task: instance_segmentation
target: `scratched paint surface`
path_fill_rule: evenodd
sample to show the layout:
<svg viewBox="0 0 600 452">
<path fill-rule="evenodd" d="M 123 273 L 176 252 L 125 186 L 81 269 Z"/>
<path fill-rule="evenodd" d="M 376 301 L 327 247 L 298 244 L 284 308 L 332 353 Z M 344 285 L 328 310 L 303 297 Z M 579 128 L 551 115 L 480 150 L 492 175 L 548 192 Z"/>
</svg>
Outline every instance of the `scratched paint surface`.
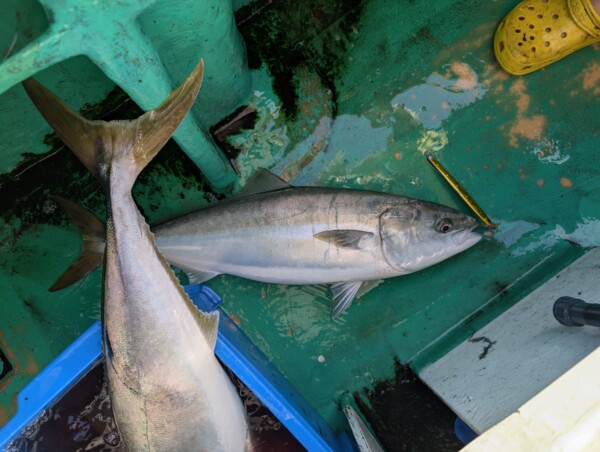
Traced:
<svg viewBox="0 0 600 452">
<path fill-rule="evenodd" d="M 336 2 L 309 2 L 251 3 L 238 10 L 236 18 L 247 46 L 252 66 L 252 94 L 248 102 L 258 110 L 256 126 L 229 138 L 240 151 L 235 163 L 244 181 L 257 166 L 269 167 L 294 184 L 375 189 L 412 196 L 468 210 L 424 160 L 423 153 L 431 150 L 499 226 L 495 235 L 455 258 L 415 274 L 386 281 L 362 297 L 338 320 L 330 321 L 327 293 L 315 288 L 266 285 L 224 275 L 209 283 L 223 297 L 225 309 L 335 429 L 345 426 L 334 400 L 343 390 L 356 391 L 394 375 L 394 356 L 417 371 L 442 355 L 600 241 L 600 182 L 597 146 L 600 129 L 600 48 L 587 48 L 546 69 L 521 78 L 508 77 L 495 64 L 490 46 L 494 28 L 515 2 L 440 2 L 417 4 L 372 0 L 352 3 L 344 14 Z M 99 273 L 61 295 L 46 296 L 43 290 L 79 250 L 77 234 L 66 222 L 30 228 L 13 243 L 3 242 L 1 251 L 4 262 L 22 262 L 5 279 L 14 289 L 27 329 L 55 339 L 40 366 L 100 314 L 96 301 Z M 169 205 L 168 215 L 193 207 L 195 203 L 149 193 L 140 193 L 141 204 Z M 20 301 L 30 292 L 48 327 L 36 330 L 31 310 Z M 198 192 L 184 184 L 172 194 Z M 157 173 L 155 183 L 172 180 Z M 288 55 L 284 69 L 276 65 Z M 12 217 L 11 221 L 27 223 L 27 219 Z M 271 51 L 269 61 L 260 50 Z M 195 198 L 198 206 L 209 201 Z M 272 52 L 280 46 L 282 55 Z"/>
</svg>

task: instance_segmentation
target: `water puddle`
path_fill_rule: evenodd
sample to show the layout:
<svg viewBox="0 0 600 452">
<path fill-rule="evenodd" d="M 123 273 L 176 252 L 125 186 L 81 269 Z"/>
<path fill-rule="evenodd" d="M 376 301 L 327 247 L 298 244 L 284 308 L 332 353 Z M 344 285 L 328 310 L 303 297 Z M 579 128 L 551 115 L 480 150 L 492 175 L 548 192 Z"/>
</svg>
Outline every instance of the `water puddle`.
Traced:
<svg viewBox="0 0 600 452">
<path fill-rule="evenodd" d="M 444 121 L 449 118 L 452 112 L 472 104 L 483 97 L 488 90 L 479 82 L 477 74 L 468 64 L 456 62 L 452 64 L 444 75 L 435 72 L 426 78 L 425 83 L 410 88 L 394 97 L 391 102 L 393 108 L 404 108 L 412 117 L 418 121 L 427 129 L 438 129 L 442 127 Z"/>
<path fill-rule="evenodd" d="M 322 118 L 319 125 L 311 136 L 299 144 L 279 162 L 273 171 L 285 173 L 287 168 L 299 161 L 306 161 L 301 172 L 297 171 L 293 176 L 292 182 L 296 185 L 318 185 L 325 168 L 327 173 L 347 176 L 355 173 L 358 167 L 368 159 L 373 159 L 385 151 L 393 129 L 389 127 L 373 127 L 367 117 L 344 114 L 333 120 L 326 118 Z M 311 153 L 316 154 L 308 161 L 303 157 Z M 315 145 L 317 149 L 321 152 L 315 152 Z M 357 172 L 364 176 L 364 172 Z"/>
</svg>

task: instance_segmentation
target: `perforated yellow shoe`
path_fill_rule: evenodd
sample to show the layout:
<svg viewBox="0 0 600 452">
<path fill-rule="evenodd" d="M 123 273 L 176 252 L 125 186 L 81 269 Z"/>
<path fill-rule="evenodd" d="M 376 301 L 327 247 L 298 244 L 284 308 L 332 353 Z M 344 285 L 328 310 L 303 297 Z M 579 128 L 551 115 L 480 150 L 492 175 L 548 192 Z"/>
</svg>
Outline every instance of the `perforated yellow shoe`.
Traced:
<svg viewBox="0 0 600 452">
<path fill-rule="evenodd" d="M 600 41 L 600 16 L 594 9 L 589 0 L 524 0 L 513 9 L 499 25 L 494 36 L 494 49 L 497 61 L 506 72 L 515 75 L 527 74 L 550 64 L 583 47 Z"/>
</svg>

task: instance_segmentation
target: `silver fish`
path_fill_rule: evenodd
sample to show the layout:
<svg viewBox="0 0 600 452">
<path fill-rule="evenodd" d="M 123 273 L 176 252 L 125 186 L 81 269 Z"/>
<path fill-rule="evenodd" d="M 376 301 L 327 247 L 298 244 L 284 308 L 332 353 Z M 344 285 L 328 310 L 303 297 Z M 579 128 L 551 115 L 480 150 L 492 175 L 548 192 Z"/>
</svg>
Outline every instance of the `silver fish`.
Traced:
<svg viewBox="0 0 600 452">
<path fill-rule="evenodd" d="M 361 288 L 376 280 L 412 273 L 444 260 L 474 245 L 481 239 L 481 235 L 471 231 L 477 226 L 476 220 L 447 207 L 407 197 L 360 190 L 308 187 L 294 187 L 263 169 L 239 196 L 172 220 L 156 227 L 157 245 L 170 263 L 186 271 L 195 282 L 203 282 L 219 274 L 230 274 L 268 283 L 293 284 L 331 284 L 333 299 L 333 317 L 337 316 L 347 309 Z"/>
<path fill-rule="evenodd" d="M 204 282 L 219 274 L 229 274 L 270 283 L 295 284 L 331 284 L 333 299 L 332 315 L 336 317 L 349 307 L 357 293 L 380 279 L 408 274 L 433 265 L 473 246 L 483 237 L 472 230 L 478 225 L 476 220 L 448 207 L 408 197 L 361 190 L 291 186 L 265 169 L 258 171 L 242 191 L 232 198 L 179 217 L 154 227 L 157 245 L 169 263 L 187 271 L 194 282 Z M 59 279 L 50 290 L 57 290 L 75 281 L 93 268 L 89 263 L 94 248 L 93 230 L 81 228 L 85 239 L 82 255 Z M 93 216 L 91 212 L 79 214 Z"/>
<path fill-rule="evenodd" d="M 186 295 L 154 243 L 153 236 L 131 197 L 131 187 L 140 172 L 170 137 L 193 103 L 202 82 L 203 66 L 202 60 L 189 78 L 170 94 L 163 104 L 134 121 L 87 121 L 68 108 L 59 98 L 32 79 L 23 83 L 27 92 L 43 116 L 88 169 L 100 179 L 106 189 L 107 200 L 106 251 L 96 242 L 97 253 L 104 254 L 103 293 L 103 356 L 116 421 L 126 448 L 134 451 L 245 450 L 248 430 L 245 415 L 239 396 L 214 355 L 219 313 L 206 314 L 199 312 Z"/>
</svg>

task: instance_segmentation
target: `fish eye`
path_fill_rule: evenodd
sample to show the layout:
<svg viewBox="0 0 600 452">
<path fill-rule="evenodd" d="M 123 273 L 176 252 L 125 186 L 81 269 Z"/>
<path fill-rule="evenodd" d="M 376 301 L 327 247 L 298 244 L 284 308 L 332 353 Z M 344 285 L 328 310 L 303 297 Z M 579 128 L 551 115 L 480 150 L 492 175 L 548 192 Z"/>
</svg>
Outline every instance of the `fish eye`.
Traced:
<svg viewBox="0 0 600 452">
<path fill-rule="evenodd" d="M 435 227 L 437 231 L 438 232 L 442 233 L 446 233 L 452 230 L 453 228 L 453 224 L 451 220 L 447 218 L 441 218 L 437 223 Z"/>
</svg>

